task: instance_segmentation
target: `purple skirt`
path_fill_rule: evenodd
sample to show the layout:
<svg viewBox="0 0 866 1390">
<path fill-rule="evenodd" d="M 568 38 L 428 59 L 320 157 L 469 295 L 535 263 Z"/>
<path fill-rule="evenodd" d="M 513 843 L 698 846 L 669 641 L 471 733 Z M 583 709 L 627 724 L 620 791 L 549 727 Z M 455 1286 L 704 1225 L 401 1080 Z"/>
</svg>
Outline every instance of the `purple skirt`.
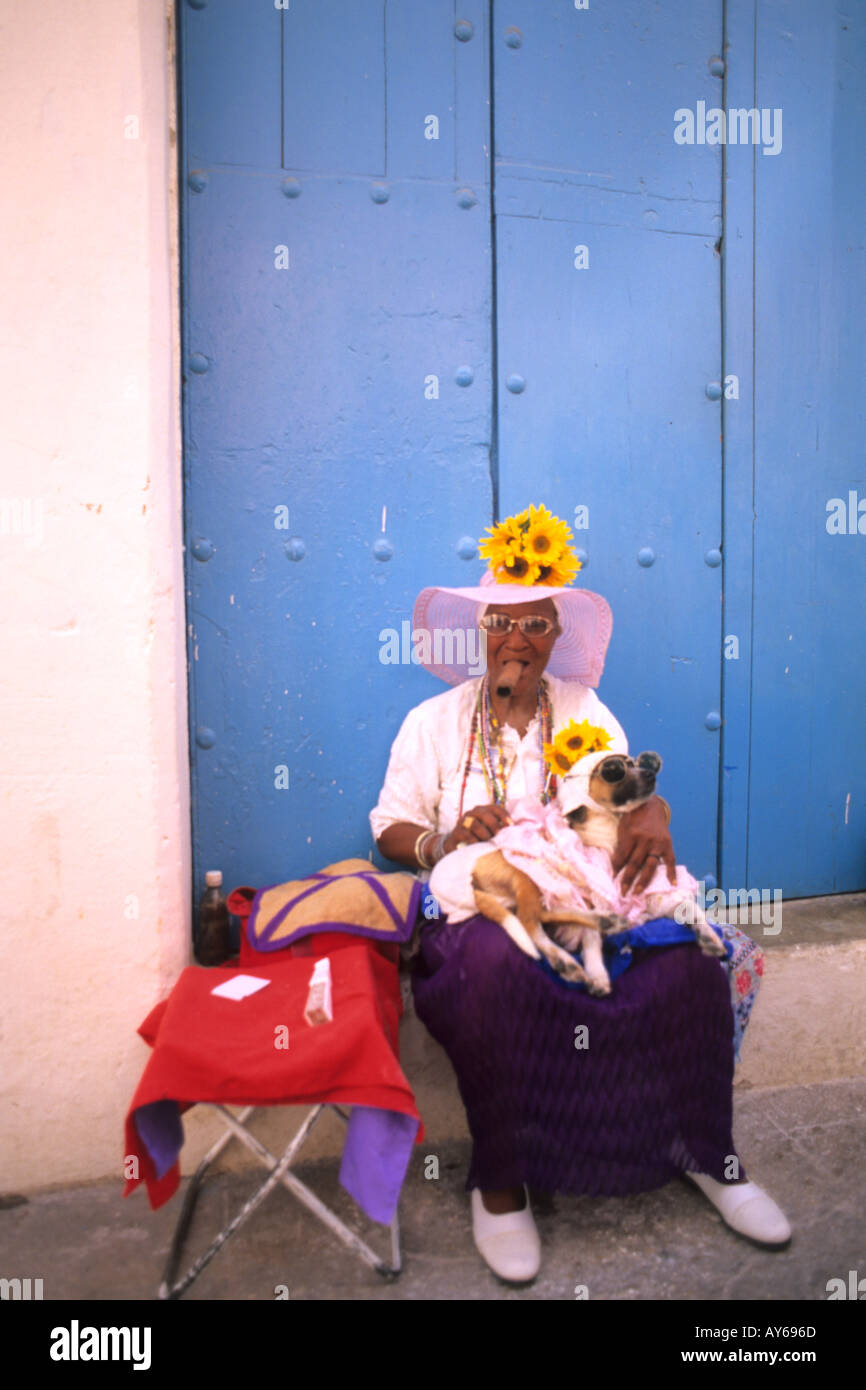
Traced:
<svg viewBox="0 0 866 1390">
<path fill-rule="evenodd" d="M 502 928 L 480 914 L 464 923 L 431 922 L 423 928 L 411 984 L 417 1014 L 447 1053 L 455 1070 L 474 1146 L 465 1188 L 500 1189 L 525 1183 L 539 1191 L 617 1196 L 661 1187 L 685 1170 L 701 1171 L 721 1180 L 746 1174 L 742 1164 L 733 1172 L 732 1101 L 734 1021 L 728 977 L 716 958 L 704 956 L 695 944 L 633 950 L 633 964 L 615 981 L 610 997 L 597 998 L 554 980 L 512 942 Z"/>
</svg>

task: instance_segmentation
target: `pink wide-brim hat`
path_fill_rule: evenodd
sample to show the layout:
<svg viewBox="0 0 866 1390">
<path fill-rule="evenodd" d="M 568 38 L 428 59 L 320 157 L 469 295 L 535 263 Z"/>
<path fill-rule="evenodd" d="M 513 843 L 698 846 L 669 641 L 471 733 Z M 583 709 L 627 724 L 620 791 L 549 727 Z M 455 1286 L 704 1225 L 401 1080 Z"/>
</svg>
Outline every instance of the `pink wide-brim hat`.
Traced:
<svg viewBox="0 0 866 1390">
<path fill-rule="evenodd" d="M 461 588 L 427 587 L 418 595 L 413 612 L 413 630 L 430 633 L 430 641 L 419 648 L 420 662 L 432 673 L 450 685 L 457 685 L 479 672 L 468 636 L 477 630 L 478 620 L 488 605 L 519 605 L 538 600 L 555 599 L 562 633 L 555 642 L 546 669 L 552 676 L 594 687 L 599 685 L 613 624 L 610 606 L 603 597 L 589 590 L 564 587 L 497 583 L 489 569 L 483 576 L 479 586 Z M 450 634 L 451 640 L 436 639 L 437 634 Z"/>
</svg>

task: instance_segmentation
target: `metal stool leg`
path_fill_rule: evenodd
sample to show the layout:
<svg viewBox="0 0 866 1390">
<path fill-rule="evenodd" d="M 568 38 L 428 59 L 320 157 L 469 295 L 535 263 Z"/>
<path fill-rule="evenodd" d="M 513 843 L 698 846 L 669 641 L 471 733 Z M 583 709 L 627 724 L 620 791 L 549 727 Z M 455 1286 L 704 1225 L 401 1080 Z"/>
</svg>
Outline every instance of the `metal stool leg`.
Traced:
<svg viewBox="0 0 866 1390">
<path fill-rule="evenodd" d="M 375 1253 L 370 1246 L 347 1227 L 342 1221 L 311 1189 L 292 1173 L 284 1171 L 279 1180 L 291 1192 L 368 1265 L 385 1277 L 395 1276 L 401 1272 L 401 1266 L 398 1247 L 396 1263 L 393 1258 L 396 1238 L 399 1242 L 399 1227 L 396 1213 L 390 1225 L 392 1256 L 392 1264 L 388 1263 Z M 265 1166 L 275 1165 L 277 1161 L 273 1154 L 225 1109 L 217 1106 L 225 1121 L 241 1141 L 257 1155 Z M 307 1134 L 300 1131 L 292 1146 L 292 1157 Z M 309 1126 L 317 1119 L 323 1107 L 319 1104 Z"/>
<path fill-rule="evenodd" d="M 185 1195 L 182 1209 L 176 1226 L 159 1290 L 159 1298 L 164 1299 L 171 1297 L 170 1291 L 174 1283 L 181 1254 L 189 1229 L 202 1182 L 208 1169 L 236 1136 L 229 1130 L 224 1132 L 202 1159 L 191 1180 Z M 254 1111 L 255 1106 L 248 1106 L 241 1112 L 240 1121 L 244 1123 Z"/>
<path fill-rule="evenodd" d="M 353 1232 L 299 1179 L 287 1170 L 322 1113 L 324 1106 L 320 1104 L 312 1109 L 278 1160 L 245 1126 L 245 1122 L 257 1107 L 248 1106 L 238 1119 L 222 1105 L 212 1105 L 222 1118 L 228 1129 L 206 1154 L 191 1180 L 173 1238 L 159 1291 L 160 1300 L 178 1299 L 210 1262 L 226 1242 L 253 1213 L 277 1183 L 281 1183 L 366 1263 L 384 1277 L 396 1277 L 402 1270 L 399 1222 L 396 1210 L 390 1225 L 391 1263 L 387 1263 Z M 199 1191 L 207 1170 L 234 1137 L 251 1150 L 270 1171 L 267 1179 L 180 1280 L 175 1281 L 182 1248 L 188 1233 Z M 348 1122 L 348 1117 L 339 1107 L 333 1106 L 344 1121 Z"/>
<path fill-rule="evenodd" d="M 172 1287 L 160 1287 L 160 1297 L 164 1299 L 175 1299 L 193 1282 L 226 1242 L 252 1214 L 284 1175 L 300 1145 L 320 1115 L 323 1106 L 319 1105 L 309 1115 L 279 1161 L 274 1161 L 275 1166 L 263 1184 L 241 1209 L 233 1220 L 220 1232 L 211 1245 L 194 1263 L 180 1281 Z M 222 1107 L 216 1106 L 238 1138 L 242 1136 L 237 1132 L 244 1129 L 241 1124 Z M 248 1139 L 252 1138 L 247 1131 L 243 1131 Z"/>
</svg>

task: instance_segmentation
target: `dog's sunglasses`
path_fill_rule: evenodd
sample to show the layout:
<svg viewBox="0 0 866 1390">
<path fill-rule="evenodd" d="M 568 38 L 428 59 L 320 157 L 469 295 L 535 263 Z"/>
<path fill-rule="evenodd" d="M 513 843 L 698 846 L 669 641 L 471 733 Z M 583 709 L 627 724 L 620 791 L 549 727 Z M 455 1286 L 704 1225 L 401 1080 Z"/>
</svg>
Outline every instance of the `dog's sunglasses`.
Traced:
<svg viewBox="0 0 866 1390">
<path fill-rule="evenodd" d="M 553 620 L 541 615 L 525 615 L 515 619 L 509 615 L 493 613 L 482 616 L 479 620 L 479 626 L 491 635 L 497 636 L 510 634 L 515 625 L 525 637 L 545 637 L 557 626 Z"/>
<path fill-rule="evenodd" d="M 598 770 L 603 780 L 612 784 L 623 780 L 628 768 L 637 766 L 643 770 L 651 772 L 658 772 L 657 760 L 651 755 L 642 754 L 638 758 L 636 763 L 630 758 L 618 757 L 614 756 L 604 760 Z"/>
</svg>

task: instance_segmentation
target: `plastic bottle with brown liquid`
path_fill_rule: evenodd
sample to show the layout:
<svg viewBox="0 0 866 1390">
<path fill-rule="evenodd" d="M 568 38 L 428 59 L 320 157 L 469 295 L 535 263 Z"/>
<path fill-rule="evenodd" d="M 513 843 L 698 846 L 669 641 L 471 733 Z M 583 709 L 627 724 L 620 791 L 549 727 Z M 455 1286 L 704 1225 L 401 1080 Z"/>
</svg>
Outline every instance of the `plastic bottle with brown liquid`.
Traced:
<svg viewBox="0 0 866 1390">
<path fill-rule="evenodd" d="M 218 870 L 206 871 L 206 888 L 199 905 L 198 928 L 194 954 L 199 964 L 206 966 L 215 966 L 224 963 L 232 954 L 230 938 L 230 921 L 226 900 L 221 892 L 222 872 Z"/>
</svg>

